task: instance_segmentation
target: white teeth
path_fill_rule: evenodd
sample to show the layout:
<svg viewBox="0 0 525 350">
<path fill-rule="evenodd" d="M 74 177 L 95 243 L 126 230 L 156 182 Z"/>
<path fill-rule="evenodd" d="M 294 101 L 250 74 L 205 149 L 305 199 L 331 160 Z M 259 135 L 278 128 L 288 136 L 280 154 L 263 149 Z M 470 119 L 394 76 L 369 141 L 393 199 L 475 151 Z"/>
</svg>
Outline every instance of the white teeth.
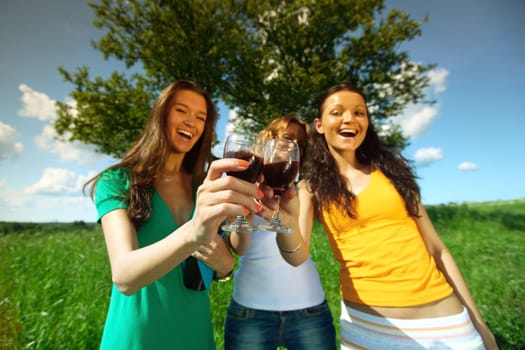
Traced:
<svg viewBox="0 0 525 350">
<path fill-rule="evenodd" d="M 358 133 L 357 132 L 356 130 L 351 130 L 345 129 L 347 130 L 342 130 L 341 129 L 340 134 L 345 135 L 354 136 Z"/>
<path fill-rule="evenodd" d="M 178 132 L 184 135 L 189 137 L 190 139 L 193 135 L 193 134 L 185 130 L 178 130 Z"/>
</svg>

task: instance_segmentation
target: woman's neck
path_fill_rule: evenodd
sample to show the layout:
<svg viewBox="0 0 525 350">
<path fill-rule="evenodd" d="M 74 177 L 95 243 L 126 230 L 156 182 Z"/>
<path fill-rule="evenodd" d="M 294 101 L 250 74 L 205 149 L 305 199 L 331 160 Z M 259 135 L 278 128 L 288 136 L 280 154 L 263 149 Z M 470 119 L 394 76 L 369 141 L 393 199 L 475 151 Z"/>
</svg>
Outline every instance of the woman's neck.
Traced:
<svg viewBox="0 0 525 350">
<path fill-rule="evenodd" d="M 182 168 L 182 163 L 185 155 L 177 154 L 173 154 L 168 157 L 163 170 L 160 176 L 160 180 L 164 182 L 172 182 L 177 179 L 188 176 L 184 172 Z"/>
<path fill-rule="evenodd" d="M 369 186 L 370 180 L 371 166 L 360 163 L 355 154 L 355 152 L 348 152 L 341 154 L 342 153 L 333 152 L 332 154 L 338 167 L 340 173 L 347 181 L 347 189 L 355 195 L 359 194 Z"/>
<path fill-rule="evenodd" d="M 355 151 L 348 151 L 340 152 L 332 148 L 330 152 L 336 163 L 341 171 L 345 170 L 346 171 L 353 171 L 351 172 L 367 170 L 365 169 L 369 168 L 358 161 Z"/>
<path fill-rule="evenodd" d="M 170 175 L 181 172 L 183 162 L 184 158 L 184 154 L 176 154 L 174 153 L 169 155 L 164 166 L 163 174 Z"/>
</svg>

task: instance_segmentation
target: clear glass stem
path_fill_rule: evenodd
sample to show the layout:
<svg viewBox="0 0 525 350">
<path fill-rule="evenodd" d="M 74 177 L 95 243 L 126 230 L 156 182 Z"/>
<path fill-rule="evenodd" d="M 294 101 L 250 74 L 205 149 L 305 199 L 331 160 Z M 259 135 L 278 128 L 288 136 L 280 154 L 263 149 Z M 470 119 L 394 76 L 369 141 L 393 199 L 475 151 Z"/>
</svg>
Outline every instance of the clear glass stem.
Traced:
<svg viewBox="0 0 525 350">
<path fill-rule="evenodd" d="M 272 213 L 272 217 L 270 221 L 266 224 L 261 225 L 259 226 L 259 230 L 264 230 L 271 231 L 283 234 L 287 234 L 292 233 L 292 229 L 286 226 L 281 224 L 280 211 L 280 197 L 275 195 L 276 199 L 276 204 L 275 208 Z"/>
<path fill-rule="evenodd" d="M 258 230 L 258 228 L 253 226 L 247 221 L 247 217 L 245 216 L 236 216 L 235 219 L 231 223 L 222 225 L 221 229 L 228 232 L 232 232 L 236 231 L 237 232 L 241 231 L 252 232 Z"/>
<path fill-rule="evenodd" d="M 247 219 L 246 216 L 236 216 L 235 220 L 234 220 L 233 224 L 238 224 L 240 225 L 245 224 L 247 223 Z"/>
<path fill-rule="evenodd" d="M 276 207 L 273 212 L 272 215 L 272 223 L 273 223 L 279 226 L 281 224 L 280 213 L 279 215 L 280 207 L 280 196 L 278 195 L 276 195 Z"/>
</svg>

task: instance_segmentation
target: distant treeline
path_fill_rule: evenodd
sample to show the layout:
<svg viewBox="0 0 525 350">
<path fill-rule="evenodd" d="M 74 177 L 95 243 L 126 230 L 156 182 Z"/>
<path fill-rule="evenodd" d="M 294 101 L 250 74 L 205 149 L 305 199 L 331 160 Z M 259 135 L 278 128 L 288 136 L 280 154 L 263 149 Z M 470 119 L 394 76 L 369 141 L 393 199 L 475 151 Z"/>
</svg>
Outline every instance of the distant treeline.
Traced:
<svg viewBox="0 0 525 350">
<path fill-rule="evenodd" d="M 471 203 L 452 203 L 436 205 L 427 205 L 426 209 L 435 226 L 439 226 L 443 224 L 447 224 L 456 219 L 470 219 L 478 221 L 497 221 L 501 223 L 506 227 L 510 229 L 521 230 L 525 232 L 525 218 L 522 211 L 525 210 L 525 198 L 513 200 L 489 202 Z M 63 230 L 67 228 L 93 230 L 100 229 L 99 225 L 95 223 L 88 223 L 81 220 L 67 223 L 53 222 L 44 223 L 22 222 L 4 222 L 0 221 L 0 235 L 4 235 L 18 233 L 50 233 L 58 229 Z M 508 205 L 512 205 L 517 210 L 508 211 Z M 500 206 L 505 206 L 505 210 L 499 211 L 495 209 Z"/>
<path fill-rule="evenodd" d="M 81 229 L 92 230 L 96 229 L 98 225 L 94 223 L 87 223 L 81 220 L 68 223 L 60 223 L 56 222 L 48 223 L 19 222 L 4 222 L 0 221 L 0 235 L 14 234 L 19 233 L 50 233 L 56 231 L 59 229 L 64 230 L 68 228 L 75 229 Z"/>
</svg>

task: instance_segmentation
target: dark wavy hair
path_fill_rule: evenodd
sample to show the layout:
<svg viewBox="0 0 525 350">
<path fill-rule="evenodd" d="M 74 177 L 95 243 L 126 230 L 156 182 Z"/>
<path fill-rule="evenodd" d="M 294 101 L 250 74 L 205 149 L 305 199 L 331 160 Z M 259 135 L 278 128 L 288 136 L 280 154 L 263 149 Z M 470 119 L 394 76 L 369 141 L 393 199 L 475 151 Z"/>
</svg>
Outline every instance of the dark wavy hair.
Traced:
<svg viewBox="0 0 525 350">
<path fill-rule="evenodd" d="M 123 200 L 129 201 L 128 212 L 130 218 L 137 228 L 151 216 L 151 199 L 154 187 L 154 181 L 164 169 L 165 163 L 170 151 L 170 146 L 167 132 L 167 118 L 174 101 L 174 98 L 179 91 L 186 90 L 192 91 L 204 97 L 207 107 L 207 116 L 203 133 L 197 143 L 184 157 L 181 170 L 192 175 L 192 182 L 194 187 L 200 184 L 204 179 L 206 167 L 211 160 L 211 149 L 217 117 L 216 107 L 207 92 L 194 82 L 189 80 L 177 80 L 162 90 L 151 109 L 143 130 L 141 134 L 119 162 L 103 170 L 84 185 L 84 190 L 90 186 L 90 197 L 94 199 L 96 188 L 96 181 L 106 170 L 120 168 L 128 169 L 130 185 L 129 190 Z"/>
<path fill-rule="evenodd" d="M 330 204 L 334 203 L 351 217 L 357 217 L 353 207 L 355 200 L 355 194 L 348 190 L 348 180 L 340 174 L 338 166 L 328 148 L 324 135 L 320 134 L 313 128 L 310 138 L 309 152 L 307 152 L 303 169 L 303 177 L 314 195 L 316 216 L 319 217 L 323 208 L 328 209 Z M 356 151 L 356 158 L 362 165 L 368 165 L 372 168 L 379 169 L 393 184 L 404 200 L 406 208 L 409 214 L 414 217 L 418 217 L 418 205 L 420 198 L 420 190 L 416 180 L 411 162 L 402 156 L 395 147 L 388 145 L 381 141 L 369 116 L 369 124 L 365 138 L 363 142 Z M 327 89 L 319 98 L 317 104 L 317 118 L 322 118 L 323 104 L 328 97 L 340 91 L 349 91 L 361 94 L 366 104 L 366 98 L 363 92 L 356 86 L 347 82 L 342 82 Z"/>
</svg>

